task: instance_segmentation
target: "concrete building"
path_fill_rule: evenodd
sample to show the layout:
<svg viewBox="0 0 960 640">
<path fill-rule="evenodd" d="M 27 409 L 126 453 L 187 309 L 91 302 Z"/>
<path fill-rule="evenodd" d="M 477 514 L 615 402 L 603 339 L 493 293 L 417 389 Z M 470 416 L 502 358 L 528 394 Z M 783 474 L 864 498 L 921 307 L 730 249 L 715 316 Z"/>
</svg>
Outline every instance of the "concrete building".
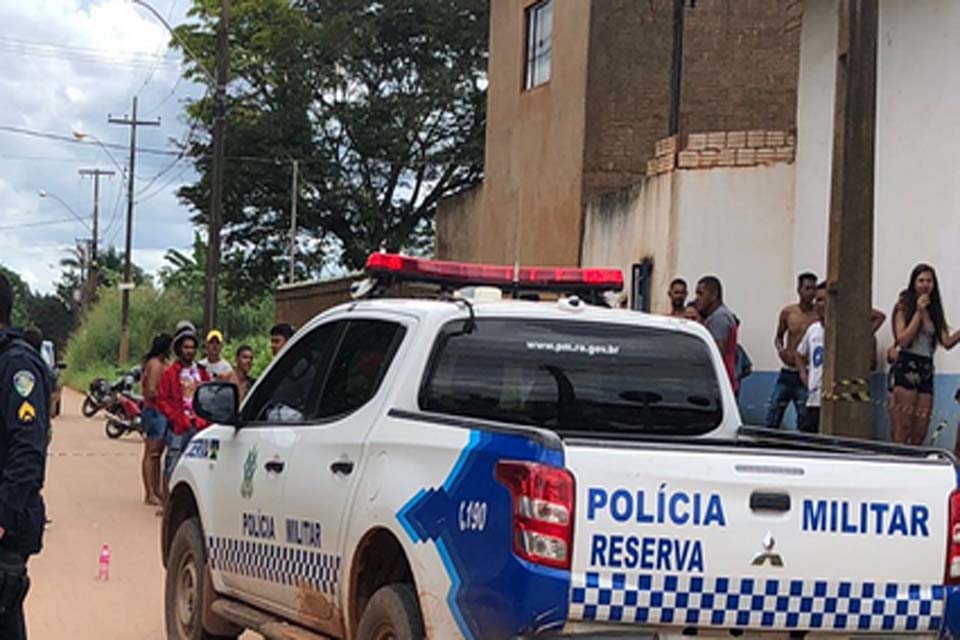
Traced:
<svg viewBox="0 0 960 640">
<path fill-rule="evenodd" d="M 495 0 L 491 1 L 488 116 L 486 136 L 486 174 L 483 184 L 442 203 L 437 216 L 437 258 L 539 265 L 575 265 L 580 262 L 585 203 L 593 197 L 630 186 L 643 179 L 656 141 L 667 135 L 671 101 L 671 63 L 673 55 L 673 2 L 669 0 Z M 679 124 L 682 131 L 745 129 L 789 129 L 795 123 L 799 28 L 798 0 L 697 0 L 685 8 Z"/>
<path fill-rule="evenodd" d="M 808 270 L 825 275 L 830 201 L 838 11 L 837 0 L 804 0 L 802 21 L 795 162 L 789 146 L 750 153 L 737 132 L 734 163 L 718 161 L 716 144 L 705 145 L 700 136 L 687 136 L 671 154 L 664 151 L 662 170 L 623 191 L 588 200 L 582 259 L 585 265 L 621 266 L 626 272 L 645 260 L 651 261 L 649 303 L 654 311 L 666 311 L 668 279 L 680 275 L 692 282 L 708 272 L 718 275 L 724 283 L 726 300 L 742 320 L 741 339 L 754 361 L 755 372 L 742 387 L 741 400 L 745 421 L 761 425 L 779 365 L 772 343 L 779 308 L 795 299 L 795 274 Z M 960 110 L 960 84 L 952 81 L 951 70 L 960 52 L 960 3 L 925 1 L 880 3 L 878 70 L 874 271 L 873 304 L 889 314 L 915 263 L 928 262 L 937 268 L 948 321 L 960 324 L 960 214 L 960 184 L 956 154 L 960 138 L 956 115 Z M 937 351 L 933 429 L 943 424 L 935 442 L 952 449 L 960 406 L 953 399 L 960 382 L 960 350 L 948 353 Z M 873 375 L 874 429 L 876 437 L 889 438 L 883 355 L 893 341 L 890 320 L 878 332 L 878 357 L 882 370 Z M 711 132 L 705 137 L 718 139 L 724 132 Z"/>
</svg>

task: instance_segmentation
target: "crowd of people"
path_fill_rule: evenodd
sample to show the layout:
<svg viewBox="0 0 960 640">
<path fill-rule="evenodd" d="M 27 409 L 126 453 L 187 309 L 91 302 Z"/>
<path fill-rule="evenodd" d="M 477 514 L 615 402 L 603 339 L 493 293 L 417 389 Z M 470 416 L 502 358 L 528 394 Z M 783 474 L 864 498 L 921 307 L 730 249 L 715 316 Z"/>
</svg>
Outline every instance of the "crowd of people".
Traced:
<svg viewBox="0 0 960 640">
<path fill-rule="evenodd" d="M 891 426 L 891 439 L 898 444 L 922 445 L 927 437 L 933 408 L 934 354 L 938 348 L 950 350 L 960 343 L 960 329 L 952 333 L 948 328 L 935 269 L 927 264 L 918 264 L 911 272 L 907 288 L 901 291 L 893 307 L 891 326 L 894 342 L 885 355 L 889 366 L 887 403 Z M 778 317 L 773 343 L 781 368 L 768 401 L 765 427 L 781 429 L 786 408 L 793 403 L 799 430 L 811 433 L 819 433 L 820 407 L 825 395 L 823 388 L 823 372 L 825 353 L 825 320 L 828 286 L 809 271 L 797 277 L 797 300 L 783 307 Z M 723 289 L 718 277 L 706 276 L 698 281 L 693 300 L 688 301 L 687 283 L 681 278 L 674 279 L 669 286 L 670 315 L 702 323 L 716 340 L 734 391 L 738 394 L 742 381 L 753 370 L 749 357 L 738 340 L 740 320 L 723 302 Z M 875 335 L 886 320 L 886 313 L 872 308 L 870 321 Z M 875 356 L 869 368 L 877 369 Z"/>
<path fill-rule="evenodd" d="M 160 505 L 165 501 L 169 477 L 192 436 L 208 425 L 193 411 L 193 399 L 196 388 L 201 384 L 213 380 L 233 383 L 237 385 L 240 401 L 248 394 L 255 381 L 252 373 L 255 356 L 253 348 L 245 343 L 235 350 L 233 364 L 223 358 L 224 334 L 218 329 L 209 330 L 203 342 L 204 357 L 198 360 L 197 356 L 201 346 L 196 328 L 190 321 L 180 321 L 172 334 L 162 333 L 154 337 L 151 348 L 142 359 L 143 423 L 146 436 L 142 464 L 142 476 L 145 504 Z M 270 332 L 270 347 L 274 357 L 294 334 L 294 328 L 285 322 L 273 326 Z"/>
</svg>

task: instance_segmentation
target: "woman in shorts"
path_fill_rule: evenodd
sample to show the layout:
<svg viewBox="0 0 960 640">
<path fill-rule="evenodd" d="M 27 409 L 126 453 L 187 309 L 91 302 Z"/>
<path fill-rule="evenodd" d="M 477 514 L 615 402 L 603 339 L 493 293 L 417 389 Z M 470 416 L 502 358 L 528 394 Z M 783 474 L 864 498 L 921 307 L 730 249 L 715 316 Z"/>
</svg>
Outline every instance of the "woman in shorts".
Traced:
<svg viewBox="0 0 960 640">
<path fill-rule="evenodd" d="M 933 355 L 938 345 L 950 350 L 960 341 L 960 331 L 950 333 L 945 317 L 935 270 L 928 264 L 918 264 L 912 271 L 908 288 L 901 296 L 894 310 L 893 322 L 898 354 L 892 369 L 893 379 L 893 391 L 890 405 L 891 433 L 894 441 L 903 444 L 921 445 L 926 439 L 933 403 L 934 370 Z"/>
<path fill-rule="evenodd" d="M 143 394 L 143 407 L 142 420 L 146 434 L 146 438 L 142 463 L 142 477 L 145 494 L 144 502 L 149 505 L 162 505 L 162 493 L 160 461 L 164 451 L 166 438 L 167 420 L 157 407 L 157 394 L 161 377 L 167 365 L 173 338 L 169 334 L 161 333 L 154 338 L 150 351 L 144 356 L 141 383 Z"/>
</svg>

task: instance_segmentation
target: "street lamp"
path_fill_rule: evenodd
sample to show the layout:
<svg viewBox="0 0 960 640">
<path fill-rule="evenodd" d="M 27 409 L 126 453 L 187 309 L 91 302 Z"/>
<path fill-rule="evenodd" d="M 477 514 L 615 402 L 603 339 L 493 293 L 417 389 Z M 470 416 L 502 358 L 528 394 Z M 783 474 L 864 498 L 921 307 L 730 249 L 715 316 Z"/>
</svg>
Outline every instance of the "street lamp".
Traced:
<svg viewBox="0 0 960 640">
<path fill-rule="evenodd" d="M 69 204 L 57 195 L 41 189 L 38 192 L 39 197 L 44 198 L 51 198 L 57 201 L 62 205 L 82 224 L 89 230 L 93 232 L 90 226 L 83 217 L 78 214 Z"/>
<path fill-rule="evenodd" d="M 96 144 L 103 150 L 120 172 L 122 177 L 125 179 L 126 171 L 115 158 L 103 142 L 95 135 L 82 132 L 78 130 L 73 130 L 72 135 L 77 141 L 82 142 L 89 139 Z"/>
<path fill-rule="evenodd" d="M 156 9 L 143 0 L 130 0 L 132 4 L 140 6 L 148 10 L 168 31 L 177 41 L 183 49 L 186 54 L 190 57 L 202 72 L 210 86 L 215 88 L 218 84 L 215 77 L 192 51 L 176 31 Z"/>
</svg>

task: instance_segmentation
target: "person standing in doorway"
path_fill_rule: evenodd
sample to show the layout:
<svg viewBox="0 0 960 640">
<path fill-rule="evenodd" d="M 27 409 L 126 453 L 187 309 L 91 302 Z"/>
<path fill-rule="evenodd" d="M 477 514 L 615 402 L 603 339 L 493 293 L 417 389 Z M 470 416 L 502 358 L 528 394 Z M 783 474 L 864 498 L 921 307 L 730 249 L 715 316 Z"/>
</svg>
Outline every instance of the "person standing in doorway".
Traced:
<svg viewBox="0 0 960 640">
<path fill-rule="evenodd" d="M 818 320 L 814 305 L 818 277 L 812 273 L 806 272 L 800 274 L 797 279 L 798 302 L 785 306 L 780 313 L 774 340 L 774 345 L 780 359 L 782 367 L 770 398 L 765 426 L 776 430 L 780 427 L 787 406 L 793 402 L 797 415 L 797 425 L 803 423 L 807 402 L 807 390 L 798 373 L 796 359 L 796 348 L 809 326 Z"/>
<path fill-rule="evenodd" d="M 823 368 L 825 351 L 824 338 L 824 325 L 827 291 L 826 282 L 816 285 L 814 307 L 817 318 L 807 329 L 797 347 L 797 359 L 798 373 L 807 391 L 806 405 L 802 420 L 798 425 L 800 430 L 807 433 L 818 433 L 821 403 Z"/>
<path fill-rule="evenodd" d="M 212 380 L 227 381 L 231 380 L 233 376 L 233 368 L 227 361 L 222 358 L 222 351 L 224 343 L 224 337 L 222 332 L 217 329 L 213 329 L 206 335 L 205 346 L 207 357 L 199 362 L 200 366 L 206 369 Z"/>
<path fill-rule="evenodd" d="M 705 276 L 699 280 L 696 289 L 696 306 L 704 320 L 704 325 L 714 338 L 720 351 L 729 379 L 735 393 L 739 392 L 739 383 L 736 370 L 736 356 L 738 340 L 738 322 L 735 314 L 724 304 L 722 284 L 716 276 Z"/>
<path fill-rule="evenodd" d="M 294 335 L 295 331 L 294 327 L 287 323 L 278 323 L 273 326 L 270 331 L 270 345 L 272 353 L 275 357 L 281 351 L 289 339 Z"/>
<path fill-rule="evenodd" d="M 52 381 L 48 368 L 38 352 L 24 340 L 23 334 L 11 327 L 11 316 L 14 303 L 14 291 L 7 279 L 0 274 L 0 408 L 0 585 L 0 638 L 7 640 L 27 640 L 23 605 L 30 583 L 27 573 L 27 559 L 41 551 L 45 508 L 41 493 L 44 482 L 48 441 L 50 398 Z"/>
<path fill-rule="evenodd" d="M 909 285 L 894 309 L 893 324 L 899 353 L 893 367 L 893 389 L 890 407 L 891 433 L 894 441 L 903 444 L 921 445 L 926 438 L 933 402 L 934 371 L 933 356 L 938 344 L 950 351 L 960 340 L 960 331 L 950 333 L 946 320 L 935 270 L 929 264 L 918 264 L 911 273 Z"/>
<path fill-rule="evenodd" d="M 141 384 L 143 395 L 143 408 L 142 419 L 146 436 L 142 466 L 142 478 L 144 489 L 144 502 L 149 505 L 160 505 L 162 501 L 161 474 L 161 460 L 166 445 L 168 421 L 157 405 L 157 397 L 162 375 L 167 366 L 173 339 L 168 333 L 161 333 L 154 338 L 150 351 L 145 355 L 142 362 L 143 370 Z"/>
<path fill-rule="evenodd" d="M 686 302 L 688 295 L 688 289 L 686 281 L 681 278 L 675 278 L 671 283 L 668 292 L 671 308 L 668 315 L 672 317 L 685 317 Z"/>
</svg>

